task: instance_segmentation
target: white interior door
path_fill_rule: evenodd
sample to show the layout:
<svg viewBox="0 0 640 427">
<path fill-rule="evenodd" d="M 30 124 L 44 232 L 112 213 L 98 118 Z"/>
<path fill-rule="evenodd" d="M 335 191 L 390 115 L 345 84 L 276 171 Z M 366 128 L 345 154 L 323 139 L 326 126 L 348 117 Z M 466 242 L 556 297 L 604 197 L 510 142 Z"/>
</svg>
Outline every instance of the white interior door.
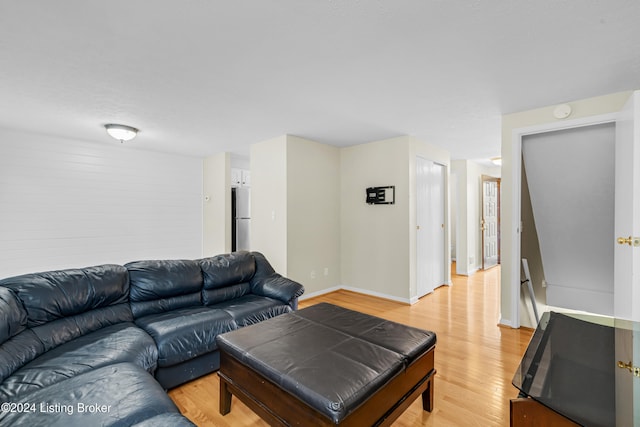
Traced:
<svg viewBox="0 0 640 427">
<path fill-rule="evenodd" d="M 496 266 L 499 261 L 499 223 L 498 219 L 499 211 L 499 185 L 500 179 L 498 178 L 483 176 L 482 181 L 482 204 L 483 208 L 482 215 L 482 223 L 481 227 L 482 231 L 482 266 L 483 270 Z"/>
<path fill-rule="evenodd" d="M 416 237 L 417 295 L 421 297 L 431 292 L 437 287 L 445 283 L 445 211 L 444 207 L 445 199 L 444 194 L 445 170 L 444 166 L 417 156 L 416 167 L 416 183 L 417 223 Z"/>
<path fill-rule="evenodd" d="M 640 331 L 637 323 L 626 322 L 618 319 L 628 319 L 640 323 L 640 162 L 640 92 L 634 92 L 616 120 L 615 233 L 616 241 L 614 255 L 614 312 L 619 330 L 616 336 L 616 362 L 628 365 L 616 370 L 616 425 L 640 425 L 640 380 L 631 373 L 635 368 L 640 367 Z"/>
</svg>

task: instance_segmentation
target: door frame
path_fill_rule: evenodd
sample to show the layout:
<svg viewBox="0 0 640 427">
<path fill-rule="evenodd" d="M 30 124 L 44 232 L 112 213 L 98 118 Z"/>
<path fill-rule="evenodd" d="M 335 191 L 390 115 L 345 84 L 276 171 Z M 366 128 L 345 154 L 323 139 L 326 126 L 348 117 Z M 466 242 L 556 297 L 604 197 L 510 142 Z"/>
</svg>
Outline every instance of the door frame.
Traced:
<svg viewBox="0 0 640 427">
<path fill-rule="evenodd" d="M 427 161 L 440 167 L 441 176 L 442 194 L 443 241 L 442 254 L 442 282 L 435 286 L 434 290 L 440 286 L 450 284 L 448 270 L 449 272 L 450 266 L 447 255 L 448 247 L 448 207 L 447 209 L 448 201 L 447 195 L 449 190 L 447 182 L 448 170 L 447 165 L 437 161 L 421 155 L 416 155 L 414 161 L 416 168 L 415 176 L 416 180 L 415 191 L 415 197 L 416 203 L 415 208 L 416 216 L 416 228 L 414 231 L 416 235 L 415 268 L 416 286 L 416 300 L 425 295 L 420 295 L 418 283 L 420 279 L 419 271 L 419 263 L 420 255 L 418 252 L 419 241 L 418 243 L 418 231 L 417 227 L 420 223 L 420 209 L 418 199 L 419 186 L 417 182 L 418 176 L 417 169 L 419 160 Z"/>
<path fill-rule="evenodd" d="M 514 328 L 520 328 L 520 296 L 521 278 L 520 274 L 521 242 L 521 176 L 522 140 L 525 136 L 549 132 L 608 123 L 616 123 L 619 113 L 607 113 L 587 117 L 540 124 L 532 126 L 513 129 L 512 134 L 511 175 L 512 182 L 511 193 L 512 233 L 511 264 L 509 281 L 511 288 L 510 296 L 511 316 L 510 326 Z"/>
<path fill-rule="evenodd" d="M 498 202 L 497 211 L 497 264 L 488 268 L 492 268 L 501 264 L 501 229 L 500 231 L 501 223 L 501 177 L 495 177 L 487 175 L 482 175 L 481 178 L 481 200 L 482 208 L 481 219 L 482 223 L 481 228 L 481 243 L 482 271 L 486 270 L 485 263 L 484 227 L 484 182 L 497 182 L 497 198 Z"/>
</svg>

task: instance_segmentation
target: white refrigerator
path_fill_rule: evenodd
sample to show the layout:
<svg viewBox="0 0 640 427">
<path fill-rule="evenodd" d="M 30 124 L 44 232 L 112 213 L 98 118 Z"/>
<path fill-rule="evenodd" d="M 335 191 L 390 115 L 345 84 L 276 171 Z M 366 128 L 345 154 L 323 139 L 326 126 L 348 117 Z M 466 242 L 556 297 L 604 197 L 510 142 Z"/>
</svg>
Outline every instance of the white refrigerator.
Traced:
<svg viewBox="0 0 640 427">
<path fill-rule="evenodd" d="M 250 250 L 250 188 L 237 187 L 232 189 L 232 251 Z"/>
</svg>

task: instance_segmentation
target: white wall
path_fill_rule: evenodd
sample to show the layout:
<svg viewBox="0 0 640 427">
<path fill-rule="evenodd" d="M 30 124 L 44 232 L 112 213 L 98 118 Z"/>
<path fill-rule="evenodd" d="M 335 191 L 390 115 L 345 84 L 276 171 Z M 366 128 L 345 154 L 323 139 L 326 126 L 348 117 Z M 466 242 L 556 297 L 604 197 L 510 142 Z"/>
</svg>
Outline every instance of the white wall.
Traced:
<svg viewBox="0 0 640 427">
<path fill-rule="evenodd" d="M 250 160 L 249 156 L 245 156 L 236 154 L 230 154 L 230 162 L 231 168 L 243 169 L 248 170 L 250 169 Z"/>
<path fill-rule="evenodd" d="M 287 207 L 288 229 L 287 233 L 288 277 L 304 283 L 306 296 L 321 293 L 338 286 L 340 277 L 340 148 L 311 141 L 288 134 L 287 141 Z"/>
<path fill-rule="evenodd" d="M 283 136 L 253 145 L 251 149 L 252 197 L 252 249 L 262 252 L 278 272 L 305 285 L 305 298 L 338 287 L 340 276 L 340 149 L 334 146 L 322 144 L 292 135 Z"/>
<path fill-rule="evenodd" d="M 452 161 L 450 169 L 449 184 L 450 192 L 449 190 L 450 204 L 450 214 L 449 218 L 450 222 L 450 235 L 451 257 L 452 261 L 457 261 L 457 240 L 458 204 L 458 195 L 457 184 L 458 178 L 454 166 L 455 161 Z"/>
<path fill-rule="evenodd" d="M 0 277 L 45 270 L 79 267 L 107 263 L 124 263 L 139 259 L 196 258 L 202 255 L 202 159 L 136 150 L 135 141 L 123 144 L 115 141 L 108 143 L 88 142 L 30 133 L 0 130 Z"/>
<path fill-rule="evenodd" d="M 251 249 L 263 253 L 275 270 L 284 276 L 288 276 L 287 253 L 288 220 L 287 211 L 287 136 L 283 135 L 251 146 L 250 154 L 251 186 Z"/>
<path fill-rule="evenodd" d="M 252 246 L 265 254 L 278 272 L 306 285 L 305 297 L 345 288 L 411 303 L 416 298 L 415 185 L 415 164 L 417 155 L 444 165 L 449 172 L 449 153 L 409 136 L 343 148 L 322 144 L 291 135 L 286 135 L 251 146 L 252 197 Z M 368 205 L 365 201 L 366 187 L 396 185 L 396 203 L 392 205 Z M 445 248 L 447 267 L 451 261 L 449 251 Z M 449 267 L 445 270 L 449 281 Z"/>
<path fill-rule="evenodd" d="M 452 177 L 457 178 L 456 193 L 456 206 L 457 210 L 456 215 L 456 274 L 463 275 L 468 275 L 471 273 L 469 269 L 469 252 L 473 253 L 473 247 L 469 247 L 468 237 L 469 233 L 468 226 L 469 228 L 468 220 L 469 216 L 468 211 L 468 194 L 470 190 L 467 184 L 468 180 L 467 160 L 455 160 L 451 162 Z"/>
<path fill-rule="evenodd" d="M 501 217 L 502 225 L 501 230 L 502 242 L 501 297 L 501 314 L 500 323 L 507 325 L 514 325 L 520 323 L 527 325 L 529 317 L 522 305 L 522 299 L 519 309 L 512 304 L 513 291 L 520 293 L 519 279 L 515 284 L 513 277 L 519 277 L 520 265 L 519 257 L 513 257 L 514 253 L 520 250 L 513 245 L 519 244 L 518 231 L 520 218 L 515 217 L 514 212 L 520 210 L 514 204 L 514 191 L 520 191 L 519 182 L 514 179 L 512 154 L 514 145 L 514 134 L 521 129 L 557 122 L 553 115 L 554 105 L 542 108 L 506 115 L 502 117 L 502 184 Z M 568 103 L 574 109 L 569 119 L 577 119 L 619 111 L 632 93 L 627 91 L 618 93 L 576 101 Z M 518 310 L 522 316 L 516 318 Z M 519 187 L 514 189 L 514 184 Z"/>
<path fill-rule="evenodd" d="M 448 176 L 450 158 L 447 151 L 409 136 L 405 136 L 341 149 L 341 223 L 342 283 L 345 288 L 404 302 L 414 302 L 417 298 L 416 273 L 416 155 L 444 165 Z M 368 205 L 365 201 L 366 187 L 396 185 L 395 205 Z M 446 282 L 450 282 L 450 252 L 445 248 Z M 449 240 L 449 225 L 447 220 L 445 235 L 447 248 Z M 447 211 L 444 216 L 448 219 L 448 190 L 445 189 Z"/>
<path fill-rule="evenodd" d="M 203 256 L 210 256 L 231 252 L 231 182 L 230 173 L 231 157 L 229 153 L 220 153 L 203 159 L 203 191 L 204 195 L 203 216 Z"/>
<path fill-rule="evenodd" d="M 341 240 L 342 262 L 342 282 L 345 287 L 408 302 L 410 298 L 409 192 L 409 138 L 403 137 L 343 148 L 341 152 Z M 369 187 L 395 185 L 395 205 L 367 205 L 365 190 Z"/>
</svg>

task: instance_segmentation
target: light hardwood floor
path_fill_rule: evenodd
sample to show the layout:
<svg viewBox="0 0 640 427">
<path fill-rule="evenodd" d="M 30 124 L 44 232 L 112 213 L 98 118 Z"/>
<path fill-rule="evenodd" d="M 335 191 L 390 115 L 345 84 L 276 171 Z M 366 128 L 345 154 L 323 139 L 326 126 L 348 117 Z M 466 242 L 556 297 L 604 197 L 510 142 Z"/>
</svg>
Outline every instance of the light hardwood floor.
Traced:
<svg viewBox="0 0 640 427">
<path fill-rule="evenodd" d="M 453 275 L 453 286 L 440 287 L 411 306 L 404 304 L 345 291 L 340 291 L 300 302 L 300 308 L 321 302 L 328 302 L 402 323 L 434 331 L 437 335 L 435 363 L 436 367 L 434 409 L 432 413 L 422 411 L 420 399 L 416 400 L 393 426 L 509 426 L 509 400 L 517 396 L 517 390 L 510 383 L 533 332 L 527 329 L 514 329 L 497 326 L 499 315 L 499 266 L 486 272 L 479 272 L 469 277 Z M 218 376 L 214 373 L 171 390 L 169 394 L 183 414 L 199 426 L 267 426 L 264 422 L 234 397 L 231 413 L 223 417 L 218 412 Z"/>
</svg>

